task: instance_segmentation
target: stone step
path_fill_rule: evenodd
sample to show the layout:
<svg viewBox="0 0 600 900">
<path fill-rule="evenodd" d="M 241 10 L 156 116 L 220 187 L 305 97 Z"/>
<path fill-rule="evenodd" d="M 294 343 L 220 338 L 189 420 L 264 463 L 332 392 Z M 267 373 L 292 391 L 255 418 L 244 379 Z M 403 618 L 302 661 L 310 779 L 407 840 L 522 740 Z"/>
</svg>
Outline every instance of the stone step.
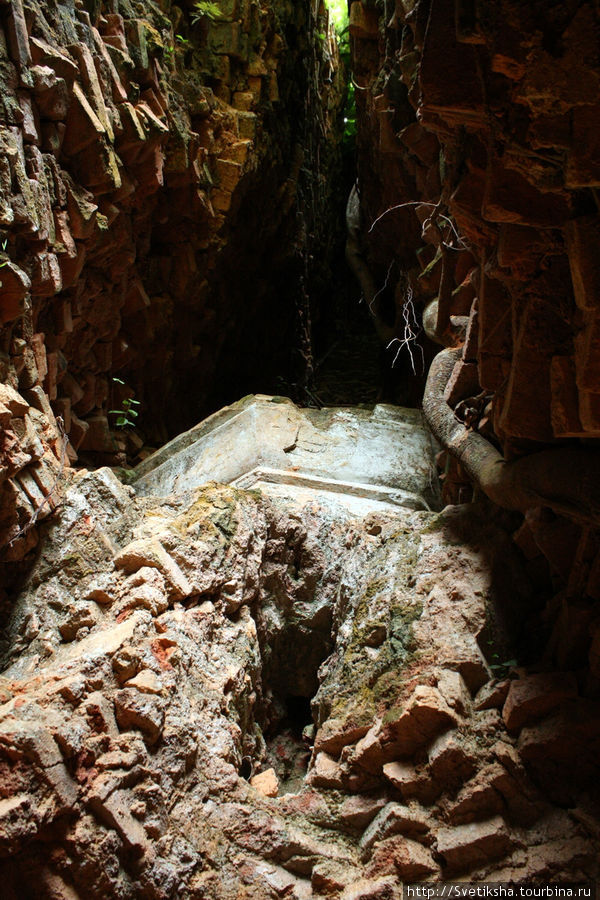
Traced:
<svg viewBox="0 0 600 900">
<path fill-rule="evenodd" d="M 258 487 L 268 494 L 281 494 L 281 485 L 302 497 L 325 492 L 337 502 L 356 507 L 358 500 L 368 501 L 368 505 L 430 509 L 439 507 L 439 496 L 434 459 L 434 444 L 419 411 L 380 404 L 369 410 L 358 408 L 301 409 L 285 398 L 256 395 L 244 399 L 221 411 L 168 444 L 137 467 L 131 480 L 138 495 L 166 495 L 175 491 L 188 490 L 210 481 L 229 483 L 246 489 Z"/>
</svg>

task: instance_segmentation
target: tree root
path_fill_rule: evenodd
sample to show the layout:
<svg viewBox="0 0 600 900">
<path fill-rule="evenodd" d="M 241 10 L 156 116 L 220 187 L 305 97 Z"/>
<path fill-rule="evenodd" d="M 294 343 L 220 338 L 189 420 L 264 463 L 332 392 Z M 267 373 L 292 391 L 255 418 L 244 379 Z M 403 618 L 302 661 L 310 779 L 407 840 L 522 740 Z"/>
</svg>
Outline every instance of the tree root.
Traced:
<svg viewBox="0 0 600 900">
<path fill-rule="evenodd" d="M 378 290 L 364 253 L 362 242 L 362 221 L 360 207 L 360 200 L 356 186 L 354 185 L 349 197 L 346 210 L 346 216 L 347 238 L 345 251 L 346 261 L 360 285 L 365 302 L 381 344 L 386 347 L 397 337 L 398 314 L 393 326 L 388 325 L 384 320 L 381 314 L 379 298 L 383 290 Z"/>
<path fill-rule="evenodd" d="M 492 444 L 476 432 L 468 430 L 456 417 L 444 399 L 444 391 L 456 362 L 461 354 L 461 349 L 446 349 L 437 354 L 431 365 L 423 399 L 424 415 L 434 435 L 446 450 L 459 461 L 471 480 L 496 504 L 507 509 L 524 511 L 533 507 L 546 506 L 559 514 L 587 524 L 600 525 L 600 453 L 579 447 L 562 447 L 543 451 L 508 462 Z"/>
</svg>

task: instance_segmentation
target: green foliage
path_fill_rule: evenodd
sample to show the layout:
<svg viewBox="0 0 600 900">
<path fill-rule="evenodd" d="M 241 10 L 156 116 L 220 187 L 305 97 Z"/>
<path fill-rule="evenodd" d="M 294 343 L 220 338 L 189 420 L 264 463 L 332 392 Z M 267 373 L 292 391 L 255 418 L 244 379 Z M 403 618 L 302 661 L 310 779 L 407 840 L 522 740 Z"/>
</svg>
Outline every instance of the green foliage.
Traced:
<svg viewBox="0 0 600 900">
<path fill-rule="evenodd" d="M 213 2 L 213 0 L 197 0 L 194 4 L 194 10 L 191 15 L 191 21 L 194 26 L 202 20 L 202 19 L 207 18 L 212 21 L 216 21 L 222 18 L 221 10 L 217 2 Z"/>
<path fill-rule="evenodd" d="M 336 32 L 340 57 L 348 76 L 347 92 L 344 113 L 343 145 L 348 152 L 353 149 L 356 136 L 356 115 L 355 88 L 351 74 L 351 59 L 349 35 L 349 26 L 348 5 L 346 0 L 326 0 L 326 5 Z"/>
<path fill-rule="evenodd" d="M 343 143 L 353 142 L 355 140 L 357 128 L 356 123 L 356 113 L 355 90 L 353 82 L 349 81 L 347 88 L 347 94 L 344 112 L 344 122 Z"/>
<path fill-rule="evenodd" d="M 166 60 L 171 64 L 176 58 L 176 53 L 182 53 L 191 47 L 191 41 L 178 33 L 175 37 L 174 43 L 165 43 L 163 50 Z"/>
<path fill-rule="evenodd" d="M 491 658 L 495 661 L 489 663 L 489 667 L 497 678 L 503 678 L 507 676 L 511 668 L 518 665 L 518 659 L 511 659 L 500 662 L 500 657 L 498 653 L 494 653 Z"/>
<path fill-rule="evenodd" d="M 348 7 L 347 0 L 326 0 L 326 5 L 329 11 L 331 20 L 339 37 L 348 27 Z"/>
<path fill-rule="evenodd" d="M 131 398 L 125 398 L 121 403 L 121 408 L 117 409 L 109 410 L 109 414 L 116 415 L 115 427 L 123 428 L 129 426 L 135 426 L 135 420 L 140 412 L 133 407 L 139 406 L 140 402 Z M 117 384 L 123 385 L 126 383 L 117 377 L 113 377 L 113 382 Z"/>
</svg>

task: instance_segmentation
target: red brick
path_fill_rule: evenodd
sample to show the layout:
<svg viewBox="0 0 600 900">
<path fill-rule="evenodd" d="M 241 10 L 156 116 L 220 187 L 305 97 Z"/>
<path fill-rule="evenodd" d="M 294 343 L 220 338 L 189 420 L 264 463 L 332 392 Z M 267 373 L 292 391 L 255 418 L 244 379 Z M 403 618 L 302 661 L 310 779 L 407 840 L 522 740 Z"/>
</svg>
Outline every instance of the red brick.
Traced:
<svg viewBox="0 0 600 900">
<path fill-rule="evenodd" d="M 376 848 L 367 870 L 367 877 L 378 877 L 389 874 L 394 874 L 403 881 L 411 881 L 418 880 L 439 872 L 439 868 L 433 859 L 430 850 L 415 841 L 409 840 L 403 836 L 395 836 L 381 841 Z"/>
<path fill-rule="evenodd" d="M 466 362 L 461 359 L 455 365 L 445 390 L 444 394 L 444 398 L 448 404 L 452 407 L 465 398 L 472 396 L 480 392 L 480 389 L 477 364 L 473 362 Z"/>
<path fill-rule="evenodd" d="M 585 434 L 578 413 L 578 395 L 575 377 L 575 366 L 574 361 L 571 357 L 561 356 L 554 356 L 551 362 L 550 380 L 552 400 L 551 417 L 553 432 L 556 437 L 577 437 Z"/>
<path fill-rule="evenodd" d="M 29 278 L 26 273 L 13 263 L 9 262 L 0 269 L 0 322 L 4 324 L 18 318 L 23 312 L 23 304 L 25 297 L 31 286 Z"/>
<path fill-rule="evenodd" d="M 513 843 L 502 817 L 496 817 L 486 821 L 463 825 L 452 828 L 443 828 L 439 830 L 437 838 L 437 851 L 444 859 L 449 869 L 459 871 L 486 864 L 507 854 L 512 847 Z"/>
<path fill-rule="evenodd" d="M 566 221 L 569 215 L 569 207 L 564 195 L 555 193 L 541 193 L 520 174 L 514 170 L 505 168 L 499 160 L 491 159 L 488 164 L 482 214 L 487 221 L 535 226 L 544 228 L 560 226 Z"/>
<path fill-rule="evenodd" d="M 576 359 L 576 379 L 578 390 L 595 393 L 600 393 L 600 315 L 587 318 L 584 327 L 575 337 Z"/>
<path fill-rule="evenodd" d="M 566 672 L 551 672 L 531 675 L 511 682 L 507 698 L 503 708 L 502 715 L 508 730 L 518 730 L 525 725 L 547 714 L 566 700 L 577 697 L 577 684 L 574 674 Z"/>
<path fill-rule="evenodd" d="M 504 434 L 514 437 L 546 442 L 551 441 L 553 437 L 551 418 L 551 398 L 549 360 L 528 350 L 524 351 L 513 358 L 503 406 L 499 420 L 499 424 Z"/>
<path fill-rule="evenodd" d="M 511 302 L 503 286 L 499 282 L 484 276 L 481 280 L 478 309 L 479 325 L 479 350 L 478 359 L 480 384 L 484 390 L 496 391 L 505 379 L 505 369 L 504 362 L 511 358 L 512 330 Z"/>
<path fill-rule="evenodd" d="M 377 10 L 372 8 L 367 8 L 360 2 L 352 2 L 350 9 L 349 22 L 349 30 L 351 35 L 359 39 L 364 39 L 377 40 L 379 36 L 379 19 Z"/>
<path fill-rule="evenodd" d="M 567 157 L 565 184 L 568 188 L 575 188 L 594 187 L 600 185 L 600 134 L 597 127 L 600 114 L 600 105 L 594 106 L 578 106 L 573 110 L 572 131 L 572 138 Z"/>
<path fill-rule="evenodd" d="M 565 235 L 575 299 L 578 307 L 583 310 L 598 310 L 600 306 L 600 255 L 597 250 L 600 245 L 600 216 L 585 216 L 570 221 L 565 228 Z"/>
<path fill-rule="evenodd" d="M 579 396 L 579 414 L 583 429 L 587 433 L 594 435 L 600 431 L 600 394 L 588 392 L 580 391 Z"/>
<path fill-rule="evenodd" d="M 420 76 L 424 111 L 435 112 L 448 123 L 454 125 L 483 125 L 485 116 L 482 85 L 473 48 L 457 42 L 456 35 L 453 0 L 433 0 L 422 54 Z"/>
<path fill-rule="evenodd" d="M 78 418 L 75 414 L 71 413 L 71 426 L 68 430 L 68 434 L 70 442 L 74 449 L 77 450 L 80 446 L 89 428 L 89 423 Z"/>
<path fill-rule="evenodd" d="M 111 434 L 106 416 L 102 414 L 91 416 L 85 421 L 88 427 L 80 443 L 81 450 L 85 451 L 104 452 L 111 453 L 115 452 L 116 446 Z"/>
</svg>

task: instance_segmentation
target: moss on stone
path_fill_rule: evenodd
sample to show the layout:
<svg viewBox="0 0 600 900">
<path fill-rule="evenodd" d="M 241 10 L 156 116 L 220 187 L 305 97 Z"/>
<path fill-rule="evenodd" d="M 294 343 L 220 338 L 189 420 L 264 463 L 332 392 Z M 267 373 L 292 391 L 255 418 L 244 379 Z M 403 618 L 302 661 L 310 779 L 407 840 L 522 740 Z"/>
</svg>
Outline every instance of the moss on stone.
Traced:
<svg viewBox="0 0 600 900">
<path fill-rule="evenodd" d="M 192 505 L 186 508 L 185 512 L 174 520 L 175 527 L 183 535 L 187 535 L 190 529 L 200 527 L 210 535 L 225 540 L 228 544 L 237 532 L 239 514 L 245 503 L 258 504 L 260 497 L 259 492 L 241 491 L 230 486 L 212 483 L 197 489 Z"/>
<path fill-rule="evenodd" d="M 78 553 L 72 553 L 60 559 L 60 569 L 67 574 L 71 578 L 81 579 L 91 574 L 93 574 L 94 570 L 83 556 Z"/>
<path fill-rule="evenodd" d="M 365 721 L 391 706 L 396 708 L 407 680 L 407 673 L 413 669 L 419 655 L 413 633 L 413 625 L 423 614 L 423 603 L 415 599 L 410 588 L 417 563 L 420 534 L 402 527 L 387 537 L 381 548 L 369 560 L 363 588 L 355 607 L 352 628 L 336 677 L 339 688 L 331 713 L 346 720 L 351 715 L 354 721 L 359 714 L 365 717 Z M 374 627 L 386 626 L 386 635 L 379 645 L 370 642 Z M 388 571 L 390 575 L 382 575 L 382 570 Z"/>
</svg>

